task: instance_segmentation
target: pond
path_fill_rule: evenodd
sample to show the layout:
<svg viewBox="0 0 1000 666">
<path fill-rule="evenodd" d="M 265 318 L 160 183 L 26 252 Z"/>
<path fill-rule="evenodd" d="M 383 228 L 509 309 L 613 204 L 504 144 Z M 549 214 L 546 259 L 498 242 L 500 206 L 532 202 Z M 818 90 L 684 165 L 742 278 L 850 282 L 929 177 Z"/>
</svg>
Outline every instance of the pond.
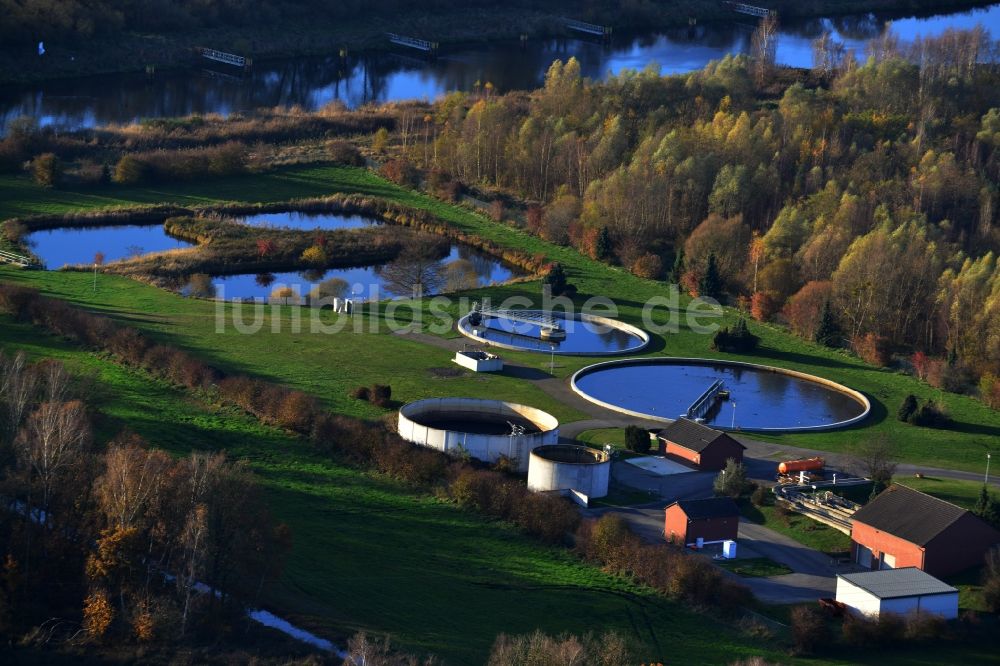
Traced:
<svg viewBox="0 0 1000 666">
<path fill-rule="evenodd" d="M 235 217 L 236 221 L 247 225 L 263 227 L 278 227 L 305 230 L 321 229 L 330 230 L 355 229 L 384 223 L 378 219 L 357 215 L 347 215 L 334 213 L 302 212 L 290 211 L 292 212 L 263 213 L 252 215 Z"/>
<path fill-rule="evenodd" d="M 684 414 L 716 380 L 721 380 L 730 397 L 719 401 L 704 417 L 707 424 L 715 427 L 751 430 L 784 429 L 804 429 L 834 425 L 861 416 L 866 412 L 866 405 L 848 393 L 849 389 L 825 385 L 821 378 L 809 379 L 776 372 L 764 366 L 742 366 L 722 362 L 655 359 L 633 362 L 599 364 L 580 371 L 574 379 L 574 385 L 585 398 L 599 401 L 611 406 L 658 418 L 674 419 Z"/>
<path fill-rule="evenodd" d="M 360 301 L 379 300 L 410 295 L 415 274 L 411 268 L 390 262 L 385 265 L 309 271 L 295 271 L 263 274 L 244 274 L 213 276 L 212 281 L 216 289 L 216 297 L 222 299 L 266 299 L 279 287 L 289 287 L 296 295 L 307 295 L 319 283 L 337 278 L 346 282 L 346 290 L 343 295 Z M 422 267 L 420 273 L 427 295 L 469 289 L 506 281 L 526 274 L 521 269 L 508 265 L 493 257 L 466 246 L 453 244 L 447 256 L 435 263 Z"/>
<path fill-rule="evenodd" d="M 732 20 L 686 28 L 636 34 L 617 34 L 607 43 L 567 38 L 529 40 L 528 44 L 502 43 L 448 50 L 435 59 L 421 59 L 405 53 L 363 53 L 342 59 L 337 55 L 258 61 L 251 73 L 235 76 L 223 66 L 160 72 L 150 77 L 143 74 L 122 74 L 74 78 L 19 88 L 9 86 L 0 91 L 0 132 L 11 119 L 29 115 L 39 123 L 72 129 L 151 118 L 216 113 L 223 115 L 263 107 L 300 107 L 311 111 L 338 100 L 353 108 L 368 102 L 413 99 L 433 99 L 451 90 L 472 90 L 477 82 L 492 82 L 498 91 L 539 87 L 552 60 L 578 57 L 584 75 L 594 79 L 657 62 L 663 73 L 689 72 L 731 53 L 747 53 L 754 20 L 734 13 Z M 812 66 L 811 41 L 827 31 L 863 56 L 865 43 L 891 29 L 905 42 L 919 35 L 931 36 L 950 28 L 970 28 L 980 24 L 1000 34 L 1000 4 L 983 9 L 965 10 L 917 18 L 873 13 L 782 21 L 777 48 L 778 63 L 802 67 Z"/>
<path fill-rule="evenodd" d="M 472 326 L 470 319 L 463 319 L 459 326 L 463 334 L 496 346 L 522 350 L 565 355 L 607 355 L 634 352 L 646 345 L 648 338 L 620 323 L 608 319 L 604 322 L 566 318 L 562 313 L 527 310 L 515 310 L 515 317 L 493 316 L 484 316 L 478 326 Z M 547 316 L 566 333 L 563 340 L 543 339 L 541 329 L 550 327 L 541 320 L 535 322 L 529 320 L 538 316 Z"/>
<path fill-rule="evenodd" d="M 31 249 L 44 263 L 48 269 L 56 269 L 68 264 L 91 264 L 98 252 L 103 253 L 105 263 L 153 252 L 189 247 L 192 243 L 169 236 L 161 225 L 121 225 L 109 226 L 60 228 L 36 231 L 29 234 L 26 240 Z"/>
</svg>

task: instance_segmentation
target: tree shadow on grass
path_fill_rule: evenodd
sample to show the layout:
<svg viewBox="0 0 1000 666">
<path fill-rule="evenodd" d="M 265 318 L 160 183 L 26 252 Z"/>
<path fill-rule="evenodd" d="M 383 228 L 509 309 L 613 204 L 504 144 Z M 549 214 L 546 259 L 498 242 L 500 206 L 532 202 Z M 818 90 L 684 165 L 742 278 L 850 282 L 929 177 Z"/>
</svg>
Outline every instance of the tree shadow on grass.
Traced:
<svg viewBox="0 0 1000 666">
<path fill-rule="evenodd" d="M 798 352 L 784 351 L 766 347 L 759 347 L 753 354 L 759 358 L 780 360 L 798 364 L 834 368 L 838 368 L 856 370 L 863 370 L 867 369 L 858 365 L 818 355 L 811 355 Z"/>
<path fill-rule="evenodd" d="M 503 370 L 500 374 L 504 376 L 532 381 L 547 379 L 552 377 L 549 373 L 537 368 L 533 368 L 525 366 L 513 365 L 505 364 Z"/>
<path fill-rule="evenodd" d="M 952 421 L 946 426 L 939 429 L 943 432 L 953 431 L 962 433 L 1000 438 L 1000 427 L 977 423 L 970 423 L 958 421 Z M 992 446 L 991 449 L 997 449 L 997 446 Z"/>
</svg>

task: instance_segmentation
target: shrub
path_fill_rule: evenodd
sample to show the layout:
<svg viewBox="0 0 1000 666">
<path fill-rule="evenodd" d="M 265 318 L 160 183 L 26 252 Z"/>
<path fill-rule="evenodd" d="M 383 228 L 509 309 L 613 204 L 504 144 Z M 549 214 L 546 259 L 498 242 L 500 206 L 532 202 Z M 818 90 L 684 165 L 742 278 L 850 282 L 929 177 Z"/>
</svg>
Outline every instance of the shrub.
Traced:
<svg viewBox="0 0 1000 666">
<path fill-rule="evenodd" d="M 326 143 L 327 151 L 331 160 L 335 162 L 351 166 L 364 166 L 365 162 L 363 157 L 357 147 L 348 141 L 340 140 L 332 140 Z"/>
<path fill-rule="evenodd" d="M 757 348 L 760 339 L 749 330 L 745 318 L 740 317 L 732 328 L 724 327 L 717 331 L 713 337 L 712 348 L 721 351 L 735 353 L 748 353 L 753 351 Z"/>
<path fill-rule="evenodd" d="M 310 293 L 310 297 L 314 299 L 327 298 L 340 298 L 349 293 L 350 287 L 349 283 L 342 278 L 334 277 L 323 281 L 314 288 Z"/>
<path fill-rule="evenodd" d="M 766 486 L 761 485 L 757 485 L 751 494 L 750 498 L 753 505 L 759 507 L 769 505 L 773 494 Z"/>
<path fill-rule="evenodd" d="M 880 367 L 884 367 L 888 365 L 890 360 L 890 355 L 889 342 L 887 338 L 871 333 L 864 334 L 866 335 L 853 337 L 851 343 L 852 349 L 857 356 L 868 363 Z"/>
<path fill-rule="evenodd" d="M 403 158 L 395 158 L 387 161 L 379 168 L 379 174 L 383 177 L 397 184 L 407 187 L 415 188 L 419 183 L 419 172 L 409 161 Z"/>
<path fill-rule="evenodd" d="M 565 271 L 560 263 L 554 263 L 543 279 L 543 289 L 548 288 L 553 297 L 557 297 L 563 295 L 567 295 L 570 290 L 570 286 L 567 281 Z"/>
<path fill-rule="evenodd" d="M 911 641 L 923 641 L 938 640 L 946 636 L 948 628 L 947 622 L 939 615 L 932 613 L 915 612 L 907 615 L 905 621 L 904 637 Z"/>
<path fill-rule="evenodd" d="M 987 553 L 985 560 L 985 564 L 982 575 L 983 593 L 983 598 L 987 608 L 994 613 L 1000 612 L 1000 548 L 994 548 Z"/>
<path fill-rule="evenodd" d="M 774 292 L 766 291 L 758 291 L 752 295 L 750 309 L 751 315 L 756 321 L 766 322 L 771 320 L 780 308 L 780 304 Z"/>
<path fill-rule="evenodd" d="M 368 386 L 359 386 L 352 390 L 351 395 L 352 398 L 357 400 L 370 401 L 371 396 L 371 392 Z"/>
<path fill-rule="evenodd" d="M 908 394 L 904 399 L 897 411 L 897 420 L 904 422 L 909 422 L 913 415 L 918 410 L 918 402 L 916 396 L 912 394 Z"/>
<path fill-rule="evenodd" d="M 791 629 L 796 652 L 807 654 L 816 652 L 818 648 L 829 643 L 830 639 L 830 634 L 828 626 L 822 614 L 812 607 L 798 606 L 791 610 Z"/>
<path fill-rule="evenodd" d="M 648 453 L 651 447 L 651 440 L 649 434 L 643 429 L 633 425 L 630 425 L 625 427 L 625 442 L 626 448 L 637 453 L 644 454 Z"/>
<path fill-rule="evenodd" d="M 381 407 L 385 407 L 389 405 L 391 397 L 391 386 L 387 385 L 375 384 L 370 391 L 370 400 L 372 404 Z"/>
<path fill-rule="evenodd" d="M 713 484 L 713 488 L 716 495 L 726 496 L 737 498 L 749 490 L 750 486 L 748 481 L 746 467 L 741 463 L 731 458 L 727 460 L 725 469 L 718 474 Z"/>
<path fill-rule="evenodd" d="M 146 165 L 134 156 L 130 155 L 123 155 L 116 165 L 113 178 L 114 182 L 126 185 L 133 185 L 142 183 L 146 180 L 148 170 Z"/>
<path fill-rule="evenodd" d="M 197 273 L 190 276 L 185 290 L 188 296 L 196 298 L 213 298 L 216 294 L 216 288 L 212 281 L 211 276 L 203 273 Z"/>
<path fill-rule="evenodd" d="M 389 138 L 388 130 L 384 127 L 380 127 L 373 135 L 372 146 L 373 151 L 380 154 L 384 153 L 387 147 Z"/>
<path fill-rule="evenodd" d="M 36 183 L 41 186 L 50 188 L 55 187 L 61 182 L 63 171 L 62 163 L 56 155 L 52 153 L 44 153 L 34 158 L 31 164 L 32 175 Z"/>
<path fill-rule="evenodd" d="M 488 211 L 488 215 L 494 222 L 502 222 L 505 212 L 503 202 L 498 199 L 494 199 L 490 204 Z"/>
<path fill-rule="evenodd" d="M 323 247 L 316 245 L 312 245 L 303 251 L 300 258 L 304 262 L 316 265 L 325 265 L 327 261 L 327 254 Z"/>
<path fill-rule="evenodd" d="M 630 269 L 633 274 L 641 278 L 652 279 L 660 279 L 663 269 L 662 259 L 657 255 L 650 253 L 646 253 L 637 258 L 632 264 Z"/>
<path fill-rule="evenodd" d="M 937 428 L 945 427 L 950 423 L 950 419 L 943 404 L 931 400 L 927 400 L 916 409 L 909 417 L 909 423 L 919 426 Z"/>
<path fill-rule="evenodd" d="M 1000 409 L 1000 376 L 987 371 L 981 376 L 978 386 L 980 399 L 991 408 L 996 409 Z"/>
</svg>

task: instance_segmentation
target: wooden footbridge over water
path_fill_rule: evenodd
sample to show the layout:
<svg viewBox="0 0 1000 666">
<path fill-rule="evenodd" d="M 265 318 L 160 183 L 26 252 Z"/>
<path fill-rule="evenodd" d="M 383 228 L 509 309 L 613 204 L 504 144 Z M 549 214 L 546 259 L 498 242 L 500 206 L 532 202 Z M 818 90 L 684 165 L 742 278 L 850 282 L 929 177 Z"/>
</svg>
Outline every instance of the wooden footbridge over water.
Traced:
<svg viewBox="0 0 1000 666">
<path fill-rule="evenodd" d="M 426 53 L 434 53 L 439 47 L 439 43 L 431 41 L 389 32 L 386 35 L 390 42 L 397 45 L 422 51 Z"/>
<path fill-rule="evenodd" d="M 200 48 L 199 51 L 202 57 L 217 62 L 243 68 L 251 66 L 252 62 L 249 58 L 231 53 L 224 52 L 219 50 L 208 48 Z"/>
<path fill-rule="evenodd" d="M 778 14 L 775 10 L 740 2 L 724 1 L 723 6 L 738 13 L 756 17 L 763 18 Z"/>
<path fill-rule="evenodd" d="M 567 18 L 563 18 L 562 21 L 565 27 L 571 30 L 582 33 L 602 37 L 609 37 L 612 33 L 612 28 L 608 26 L 604 26 Z"/>
<path fill-rule="evenodd" d="M 0 263 L 3 263 L 15 265 L 26 268 L 32 268 L 39 267 L 36 261 L 29 257 L 11 252 L 4 251 L 0 251 Z"/>
</svg>

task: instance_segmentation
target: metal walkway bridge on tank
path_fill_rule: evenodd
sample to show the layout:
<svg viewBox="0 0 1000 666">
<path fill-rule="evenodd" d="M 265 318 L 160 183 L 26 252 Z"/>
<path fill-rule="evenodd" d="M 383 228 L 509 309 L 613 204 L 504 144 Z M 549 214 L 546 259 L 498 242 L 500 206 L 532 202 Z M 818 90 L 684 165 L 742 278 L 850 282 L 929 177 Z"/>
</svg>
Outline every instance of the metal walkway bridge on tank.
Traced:
<svg viewBox="0 0 1000 666">
<path fill-rule="evenodd" d="M 723 380 L 715 380 L 711 386 L 698 397 L 681 416 L 692 420 L 703 418 L 705 415 L 714 405 L 719 392 L 723 390 L 724 386 Z"/>
<path fill-rule="evenodd" d="M 517 322 L 537 325 L 543 328 L 557 329 L 561 328 L 560 319 L 553 316 L 542 311 L 501 309 L 480 308 L 475 310 L 486 317 L 501 318 Z"/>
</svg>

